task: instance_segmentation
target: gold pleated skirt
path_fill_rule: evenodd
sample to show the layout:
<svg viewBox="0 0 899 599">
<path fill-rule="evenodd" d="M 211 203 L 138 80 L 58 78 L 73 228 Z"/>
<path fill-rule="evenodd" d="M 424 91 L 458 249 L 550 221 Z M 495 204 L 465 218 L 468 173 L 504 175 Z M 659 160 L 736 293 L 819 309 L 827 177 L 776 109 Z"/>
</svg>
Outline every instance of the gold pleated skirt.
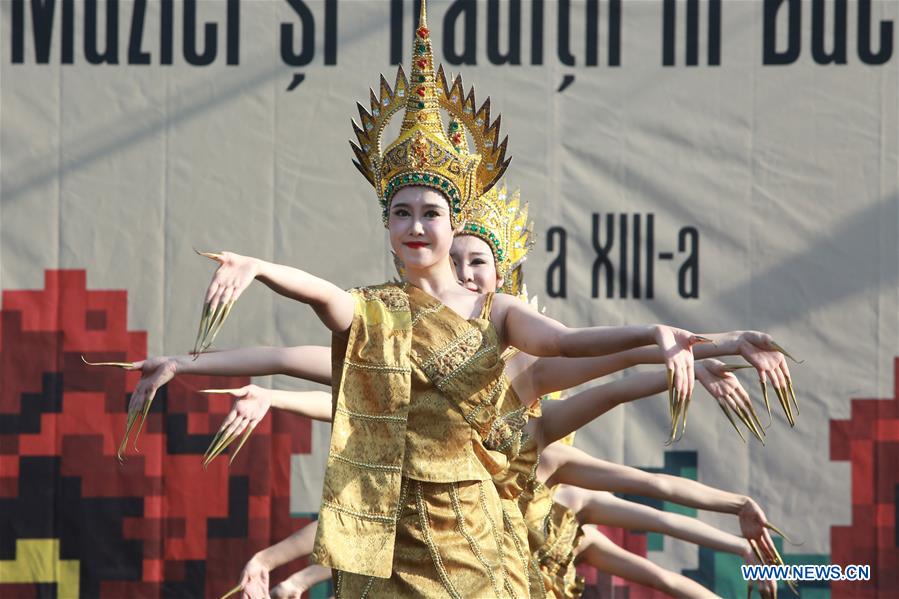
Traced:
<svg viewBox="0 0 899 599">
<path fill-rule="evenodd" d="M 335 589 L 337 598 L 384 597 L 450 597 L 455 598 L 508 597 L 529 597 L 527 569 L 529 561 L 526 535 L 520 515 L 508 511 L 515 504 L 501 501 L 491 481 L 469 481 L 454 483 L 434 483 L 405 479 L 397 527 L 392 576 L 387 579 L 335 571 Z"/>
</svg>

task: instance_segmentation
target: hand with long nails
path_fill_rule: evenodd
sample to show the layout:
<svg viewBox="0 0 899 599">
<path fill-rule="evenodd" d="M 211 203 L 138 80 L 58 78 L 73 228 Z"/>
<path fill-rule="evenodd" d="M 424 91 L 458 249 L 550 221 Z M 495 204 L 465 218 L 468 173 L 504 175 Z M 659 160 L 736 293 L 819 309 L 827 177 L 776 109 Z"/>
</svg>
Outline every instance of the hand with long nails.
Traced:
<svg viewBox="0 0 899 599">
<path fill-rule="evenodd" d="M 777 595 L 777 582 L 771 579 L 763 580 L 749 581 L 747 585 L 747 599 L 752 598 L 752 588 L 757 588 L 760 596 L 764 599 L 776 599 Z M 748 565 L 765 565 L 766 561 L 762 560 L 760 556 L 760 551 L 753 540 L 747 541 L 749 548 L 743 556 L 744 562 Z"/>
<path fill-rule="evenodd" d="M 696 343 L 709 342 L 710 340 L 693 334 L 683 329 L 657 324 L 655 338 L 656 343 L 663 352 L 664 360 L 668 375 L 669 408 L 672 424 L 669 438 L 667 444 L 673 443 L 677 435 L 677 428 L 682 419 L 682 435 L 685 430 L 687 412 L 692 395 L 694 384 L 694 364 L 692 348 Z"/>
<path fill-rule="evenodd" d="M 241 440 L 229 460 L 230 465 L 257 425 L 268 411 L 271 405 L 271 400 L 266 390 L 252 384 L 236 389 L 211 389 L 200 391 L 206 393 L 214 393 L 229 394 L 237 399 L 206 452 L 204 460 L 204 467 L 224 451 L 235 440 L 242 435 Z"/>
<path fill-rule="evenodd" d="M 730 365 L 715 359 L 705 359 L 695 365 L 696 377 L 717 402 L 724 413 L 741 438 L 745 443 L 745 438 L 742 432 L 738 427 L 733 416 L 735 414 L 746 427 L 758 440 L 764 444 L 764 437 L 763 428 L 749 396 L 732 371 L 743 368 L 752 368 L 748 365 Z"/>
<path fill-rule="evenodd" d="M 214 253 L 195 251 L 200 255 L 216 261 L 219 265 L 207 289 L 193 354 L 203 353 L 211 346 L 228 316 L 234 304 L 242 293 L 253 281 L 258 273 L 258 262 L 253 258 L 229 252 Z"/>
<path fill-rule="evenodd" d="M 795 416 L 800 413 L 787 362 L 787 358 L 797 361 L 783 347 L 776 343 L 770 335 L 755 331 L 746 331 L 741 334 L 738 347 L 741 356 L 756 369 L 759 378 L 761 389 L 768 413 L 770 427 L 771 409 L 766 385 L 770 381 L 791 427 L 795 425 Z"/>
<path fill-rule="evenodd" d="M 769 531 L 767 518 L 763 510 L 753 499 L 746 497 L 737 514 L 742 534 L 744 538 L 755 543 L 766 561 L 775 562 L 779 559 L 779 555 Z"/>
<path fill-rule="evenodd" d="M 742 534 L 749 542 L 759 561 L 763 563 L 779 565 L 784 565 L 784 560 L 778 551 L 769 531 L 775 532 L 789 542 L 793 543 L 782 531 L 768 520 L 760 506 L 750 498 L 746 497 L 737 514 L 740 524 Z M 798 596 L 798 592 L 795 581 L 786 580 L 785 582 L 792 592 Z"/>
<path fill-rule="evenodd" d="M 137 427 L 133 440 L 133 449 L 138 452 L 137 444 L 138 438 L 147 418 L 153 399 L 157 391 L 174 377 L 176 372 L 176 363 L 174 359 L 165 356 L 133 362 L 88 362 L 82 355 L 82 361 L 91 366 L 117 367 L 126 370 L 141 370 L 141 377 L 131 396 L 129 403 L 125 434 L 117 450 L 117 459 L 123 462 L 127 443 L 136 423 Z"/>
<path fill-rule="evenodd" d="M 242 592 L 241 599 L 267 599 L 269 596 L 269 577 L 270 569 L 258 556 L 254 556 L 246 565 L 241 575 L 238 587 Z"/>
</svg>

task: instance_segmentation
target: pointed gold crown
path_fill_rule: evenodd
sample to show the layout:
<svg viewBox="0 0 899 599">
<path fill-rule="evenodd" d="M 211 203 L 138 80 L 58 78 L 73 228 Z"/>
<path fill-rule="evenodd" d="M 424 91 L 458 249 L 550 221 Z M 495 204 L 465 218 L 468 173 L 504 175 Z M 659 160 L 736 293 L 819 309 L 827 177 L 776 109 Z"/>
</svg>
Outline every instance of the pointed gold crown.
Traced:
<svg viewBox="0 0 899 599">
<path fill-rule="evenodd" d="M 498 276 L 504 279 L 503 292 L 519 296 L 522 289 L 521 265 L 533 245 L 533 222 L 528 220 L 528 205 L 520 205 L 520 192 L 517 190 L 510 196 L 504 183 L 490 189 L 475 202 L 471 203 L 462 214 L 462 234 L 472 235 L 481 239 L 489 245 L 494 257 Z"/>
<path fill-rule="evenodd" d="M 462 211 L 494 185 L 508 166 L 510 159 L 505 158 L 507 139 L 498 144 L 500 119 L 490 122 L 489 97 L 476 112 L 473 88 L 466 97 L 462 92 L 462 80 L 458 76 L 450 90 L 441 67 L 435 75 L 430 36 L 426 21 L 426 0 L 423 0 L 413 48 L 411 77 L 407 80 L 403 68 L 399 66 L 393 90 L 382 75 L 379 96 L 370 90 L 370 111 L 357 103 L 362 125 L 352 124 L 357 141 L 351 144 L 355 157 L 354 164 L 375 188 L 382 207 L 382 215 L 386 227 L 390 203 L 395 193 L 401 188 L 414 185 L 430 187 L 444 194 L 451 206 L 451 221 L 454 228 L 460 224 Z M 382 152 L 382 135 L 391 118 L 403 107 L 405 112 L 399 136 Z M 450 133 L 451 141 L 444 132 L 440 108 L 450 113 L 456 126 Z M 476 145 L 476 153 L 470 153 L 462 126 Z"/>
</svg>

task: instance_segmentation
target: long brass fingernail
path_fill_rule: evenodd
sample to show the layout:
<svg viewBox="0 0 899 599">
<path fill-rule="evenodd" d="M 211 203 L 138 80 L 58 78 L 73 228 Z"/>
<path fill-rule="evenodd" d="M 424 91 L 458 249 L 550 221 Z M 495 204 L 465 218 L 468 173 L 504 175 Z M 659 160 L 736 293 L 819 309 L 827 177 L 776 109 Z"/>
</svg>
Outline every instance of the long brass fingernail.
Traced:
<svg viewBox="0 0 899 599">
<path fill-rule="evenodd" d="M 674 416 L 674 400 L 673 377 L 674 374 L 672 369 L 667 369 L 667 383 L 668 395 L 669 411 L 669 415 L 673 420 Z"/>
<path fill-rule="evenodd" d="M 769 418 L 769 428 L 773 422 L 773 418 L 769 399 L 767 389 L 767 385 L 765 381 L 760 379 L 760 384 L 764 401 Z"/>
<path fill-rule="evenodd" d="M 201 251 L 194 247 L 193 250 L 199 255 L 210 259 L 218 262 L 221 261 L 221 254 L 217 253 Z"/>
<path fill-rule="evenodd" d="M 761 423 L 756 411 L 755 410 L 753 405 L 750 401 L 749 406 L 749 412 L 752 417 L 754 422 L 759 430 L 764 434 L 764 428 Z"/>
<path fill-rule="evenodd" d="M 123 369 L 130 370 L 134 368 L 134 364 L 131 362 L 93 362 L 87 361 L 83 355 L 80 355 L 81 359 L 85 364 L 90 366 L 105 367 L 115 367 Z"/>
<path fill-rule="evenodd" d="M 775 393 L 786 416 L 791 427 L 794 427 L 794 422 L 792 412 L 788 402 L 777 385 L 774 385 L 774 389 Z"/>
<path fill-rule="evenodd" d="M 209 318 L 205 324 L 198 351 L 201 353 L 205 351 L 205 349 L 209 347 L 208 339 L 211 331 L 215 326 L 217 322 L 224 310 L 224 304 L 218 303 L 212 311 Z"/>
<path fill-rule="evenodd" d="M 797 542 L 793 540 L 785 533 L 775 525 L 769 521 L 765 525 L 768 529 L 774 532 L 779 535 L 785 540 L 789 543 L 794 546 L 802 546 L 805 542 Z"/>
<path fill-rule="evenodd" d="M 222 429 L 220 428 L 216 433 L 207 449 L 204 453 L 204 458 L 208 456 L 214 446 L 215 446 L 222 434 Z"/>
<path fill-rule="evenodd" d="M 787 386 L 787 390 L 792 400 L 792 403 L 796 410 L 797 417 L 800 413 L 798 404 L 796 400 L 796 395 L 792 385 L 791 378 L 786 378 Z"/>
<path fill-rule="evenodd" d="M 214 343 L 215 339 L 223 327 L 224 324 L 229 315 L 234 303 L 234 302 L 229 301 L 225 306 L 220 319 L 213 330 L 211 331 L 209 340 L 206 349 Z"/>
<path fill-rule="evenodd" d="M 116 454 L 117 459 L 122 463 L 124 460 L 124 453 L 129 439 L 130 433 L 139 413 L 129 411 L 126 422 L 126 428 L 124 436 L 120 444 Z"/>
<path fill-rule="evenodd" d="M 804 360 L 798 360 L 794 357 L 786 350 L 776 342 L 772 341 L 771 345 L 774 349 L 782 354 L 794 362 L 798 364 L 804 363 Z"/>
<path fill-rule="evenodd" d="M 685 436 L 685 434 L 687 421 L 687 417 L 690 404 L 692 400 L 692 396 L 688 396 L 686 400 L 683 413 L 683 417 L 681 439 Z"/>
<path fill-rule="evenodd" d="M 230 590 L 219 599 L 226 599 L 231 596 L 241 591 L 242 587 L 239 583 L 238 585 Z"/>
<path fill-rule="evenodd" d="M 248 426 L 242 437 L 240 442 L 236 448 L 232 453 L 229 460 L 229 466 L 232 464 L 235 458 L 250 436 L 254 429 L 255 425 L 253 426 Z"/>
<path fill-rule="evenodd" d="M 719 403 L 719 406 L 729 421 L 744 443 L 747 441 L 744 436 L 736 424 L 736 422 L 727 407 Z"/>
<path fill-rule="evenodd" d="M 210 446 L 207 452 L 204 465 L 209 463 L 225 449 L 232 440 L 232 434 L 226 434 L 223 428 L 220 433 Z"/>
<path fill-rule="evenodd" d="M 737 405 L 736 411 L 738 416 L 744 424 L 757 439 L 764 445 L 764 440 L 761 435 L 759 431 L 756 429 L 749 416 L 743 408 Z"/>
</svg>

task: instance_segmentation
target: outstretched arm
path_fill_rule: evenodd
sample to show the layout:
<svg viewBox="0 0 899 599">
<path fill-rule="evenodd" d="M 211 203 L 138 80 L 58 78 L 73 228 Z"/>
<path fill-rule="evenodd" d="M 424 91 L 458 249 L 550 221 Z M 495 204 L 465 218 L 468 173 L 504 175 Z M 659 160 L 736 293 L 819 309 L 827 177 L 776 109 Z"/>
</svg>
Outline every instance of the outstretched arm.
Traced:
<svg viewBox="0 0 899 599">
<path fill-rule="evenodd" d="M 287 538 L 255 554 L 246 565 L 240 577 L 240 585 L 244 597 L 251 598 L 263 598 L 269 596 L 269 574 L 272 570 L 293 560 L 311 554 L 317 529 L 317 522 L 312 522 Z"/>
<path fill-rule="evenodd" d="M 554 499 L 569 508 L 575 510 L 580 524 L 597 524 L 620 527 L 631 530 L 641 530 L 657 532 L 717 550 L 735 554 L 745 559 L 752 555 L 752 550 L 747 540 L 722 531 L 697 519 L 670 512 L 666 512 L 617 497 L 606 491 L 591 491 L 563 484 L 554 494 Z"/>
<path fill-rule="evenodd" d="M 664 569 L 645 558 L 636 555 L 618 546 L 595 528 L 588 526 L 583 529 L 585 534 L 579 547 L 578 562 L 584 562 L 605 573 L 620 577 L 663 592 L 673 597 L 682 598 L 713 598 L 718 596 L 701 585 L 682 575 Z"/>
<path fill-rule="evenodd" d="M 659 393 L 667 388 L 667 377 L 663 372 L 636 374 L 613 382 L 595 386 L 559 401 L 543 401 L 542 406 L 542 416 L 534 421 L 530 432 L 536 436 L 540 449 L 546 447 L 576 430 L 622 403 L 638 399 Z"/>
<path fill-rule="evenodd" d="M 236 389 L 222 389 L 204 390 L 209 393 L 225 393 L 237 398 L 232 409 L 226 417 L 205 455 L 204 465 L 209 463 L 222 453 L 243 433 L 244 437 L 230 457 L 232 462 L 246 440 L 271 407 L 288 410 L 305 417 L 327 422 L 332 420 L 331 393 L 319 391 L 299 392 L 266 389 L 252 384 Z"/>
<path fill-rule="evenodd" d="M 518 356 L 512 361 L 521 361 L 515 376 L 538 397 L 557 391 L 572 388 L 594 379 L 640 364 L 660 364 L 665 362 L 665 357 L 659 346 L 645 346 L 598 357 L 582 357 L 578 358 Z M 769 335 L 755 331 L 735 331 L 726 333 L 705 334 L 701 336 L 711 339 L 713 343 L 701 343 L 692 347 L 695 360 L 726 356 L 741 356 L 757 370 L 760 380 L 769 380 L 777 387 L 785 387 L 790 376 L 785 357 L 781 350 Z"/>
<path fill-rule="evenodd" d="M 529 432 L 537 438 L 540 448 L 545 447 L 576 430 L 620 404 L 643 398 L 663 391 L 667 385 L 666 377 L 661 373 L 641 373 L 612 382 L 592 387 L 560 401 L 546 401 L 542 403 L 543 416 L 529 423 Z M 761 439 L 761 425 L 757 420 L 748 395 L 726 365 L 716 360 L 708 359 L 696 364 L 695 369 L 696 376 L 733 422 L 729 410 L 733 410 L 749 429 Z M 521 377 L 513 380 L 513 387 L 521 395 L 517 385 Z"/>
<path fill-rule="evenodd" d="M 190 356 L 163 356 L 136 362 L 128 369 L 141 371 L 141 378 L 132 394 L 129 412 L 141 411 L 146 403 L 152 401 L 158 389 L 180 374 L 194 374 L 240 376 L 261 376 L 275 374 L 284 374 L 323 384 L 330 384 L 331 376 L 330 348 L 322 346 L 297 346 L 288 348 L 266 347 L 253 347 L 219 351 Z"/>
<path fill-rule="evenodd" d="M 692 346 L 703 339 L 681 329 L 660 325 L 608 327 L 570 328 L 533 310 L 524 301 L 501 293 L 495 298 L 492 316 L 494 321 L 499 323 L 500 334 L 505 343 L 534 356 L 552 356 L 573 357 L 600 356 L 650 344 L 658 345 L 664 356 L 666 366 L 672 374 L 673 384 L 679 404 L 683 402 L 692 394 L 694 376 Z"/>
<path fill-rule="evenodd" d="M 254 279 L 258 279 L 277 293 L 309 305 L 316 313 L 323 324 L 333 332 L 340 333 L 347 331 L 351 325 L 354 312 L 354 301 L 351 295 L 332 283 L 298 269 L 228 252 L 216 254 L 204 254 L 218 262 L 219 266 L 212 278 L 205 297 L 204 313 L 216 314 L 216 308 L 221 305 L 226 306 L 235 302 Z M 221 316 L 219 320 L 224 321 L 225 316 Z"/>
<path fill-rule="evenodd" d="M 770 556 L 776 556 L 776 550 L 767 528 L 770 524 L 765 514 L 755 501 L 749 497 L 714 488 L 692 480 L 670 475 L 648 473 L 638 469 L 598 459 L 576 448 L 554 443 L 542 453 L 537 476 L 549 486 L 562 483 L 586 489 L 635 494 L 664 500 L 695 508 L 738 515 L 744 537 L 755 541 L 763 552 Z"/>
</svg>

